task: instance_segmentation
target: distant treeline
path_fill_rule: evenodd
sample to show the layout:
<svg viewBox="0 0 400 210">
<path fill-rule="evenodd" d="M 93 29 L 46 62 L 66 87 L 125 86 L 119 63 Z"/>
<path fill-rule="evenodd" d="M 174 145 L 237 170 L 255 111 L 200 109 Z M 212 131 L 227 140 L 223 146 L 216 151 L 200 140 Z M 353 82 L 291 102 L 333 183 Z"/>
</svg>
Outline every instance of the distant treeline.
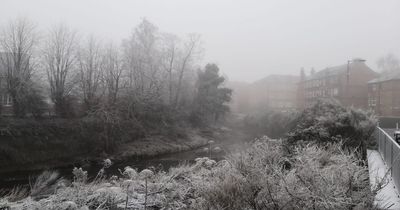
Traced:
<svg viewBox="0 0 400 210">
<path fill-rule="evenodd" d="M 103 42 L 93 36 L 84 37 L 64 24 L 55 25 L 44 33 L 39 33 L 37 27 L 27 19 L 21 18 L 10 22 L 2 27 L 0 39 L 0 61 L 3 78 L 2 95 L 11 98 L 14 117 L 25 117 L 29 115 L 40 118 L 48 109 L 48 100 L 54 116 L 68 118 L 85 116 L 95 112 L 108 110 L 109 114 L 117 109 L 122 111 L 127 118 L 137 118 L 144 115 L 150 118 L 158 118 L 161 122 L 165 121 L 159 114 L 172 112 L 189 113 L 208 112 L 198 115 L 216 119 L 228 110 L 224 103 L 230 100 L 231 90 L 219 88 L 225 79 L 219 75 L 219 69 L 215 64 L 211 64 L 202 69 L 197 65 L 202 53 L 200 36 L 196 34 L 191 34 L 182 39 L 173 34 L 160 32 L 157 27 L 145 19 L 135 28 L 130 36 L 119 44 Z M 208 98 L 204 98 L 205 92 Z"/>
<path fill-rule="evenodd" d="M 150 135 L 154 133 L 171 136 L 184 135 L 177 130 L 190 126 L 199 127 L 218 120 L 229 110 L 226 103 L 230 101 L 232 90 L 223 87 L 225 78 L 221 76 L 217 65 L 210 63 L 201 68 L 198 63 L 202 53 L 200 36 L 193 33 L 182 39 L 172 34 L 160 32 L 157 27 L 145 19 L 136 27 L 128 38 L 117 44 L 103 42 L 93 36 L 83 37 L 73 30 L 63 24 L 55 25 L 44 33 L 39 33 L 37 27 L 27 19 L 19 18 L 1 26 L 0 43 L 0 68 L 2 76 L 0 94 L 10 102 L 14 119 L 24 119 L 15 124 L 5 117 L 0 120 L 4 126 L 0 128 L 7 132 L 12 131 L 26 131 L 36 127 L 43 134 L 2 135 L 8 142 L 14 139 L 14 145 L 1 148 L 9 160 L 18 161 L 12 155 L 26 154 L 29 160 L 29 153 L 24 153 L 25 145 L 40 145 L 42 141 L 45 146 L 40 150 L 45 154 L 51 150 L 56 151 L 69 146 L 68 151 L 83 147 L 101 152 L 112 152 L 116 147 L 117 142 L 128 139 L 131 141 L 137 139 L 138 135 L 130 133 L 136 132 L 142 135 Z M 45 116 L 50 116 L 59 120 L 34 121 Z M 38 140 L 35 136 L 47 138 Z M 80 141 L 86 144 L 81 146 Z"/>
</svg>

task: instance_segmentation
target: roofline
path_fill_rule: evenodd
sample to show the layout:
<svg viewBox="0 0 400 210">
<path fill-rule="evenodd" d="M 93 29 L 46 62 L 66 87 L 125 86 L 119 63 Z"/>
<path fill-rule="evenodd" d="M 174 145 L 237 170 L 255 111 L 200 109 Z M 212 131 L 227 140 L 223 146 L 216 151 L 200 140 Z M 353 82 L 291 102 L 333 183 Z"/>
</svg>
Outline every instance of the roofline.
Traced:
<svg viewBox="0 0 400 210">
<path fill-rule="evenodd" d="M 375 81 L 371 80 L 368 82 L 366 83 L 371 84 L 373 84 L 386 82 L 391 81 L 400 80 L 400 78 L 395 78 L 397 79 L 390 79 L 378 81 L 373 82 Z"/>
</svg>

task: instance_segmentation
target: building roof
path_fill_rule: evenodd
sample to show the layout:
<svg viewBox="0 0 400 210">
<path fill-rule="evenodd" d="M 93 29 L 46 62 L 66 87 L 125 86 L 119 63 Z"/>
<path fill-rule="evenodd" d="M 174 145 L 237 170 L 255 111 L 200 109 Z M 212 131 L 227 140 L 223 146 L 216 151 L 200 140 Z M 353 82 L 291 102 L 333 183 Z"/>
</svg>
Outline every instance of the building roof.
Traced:
<svg viewBox="0 0 400 210">
<path fill-rule="evenodd" d="M 326 68 L 306 77 L 306 80 L 320 79 L 325 77 L 334 75 L 338 75 L 347 70 L 347 64 L 342 65 L 333 67 Z"/>
<path fill-rule="evenodd" d="M 274 84 L 295 84 L 298 82 L 299 82 L 300 77 L 296 75 L 289 75 L 271 74 L 273 75 L 269 75 L 261 79 L 254 82 L 253 83 L 252 85 L 267 84 L 265 83 Z"/>
<path fill-rule="evenodd" d="M 382 73 L 380 76 L 380 77 L 374 79 L 369 81 L 368 83 L 377 83 L 393 80 L 400 80 L 400 71 L 390 71 L 392 72 Z"/>
<path fill-rule="evenodd" d="M 359 70 L 359 68 L 368 70 L 373 71 L 373 70 L 368 67 L 364 62 L 365 62 L 365 60 L 358 58 L 354 58 L 351 63 L 347 64 L 340 65 L 326 68 L 315 73 L 307 76 L 306 79 L 306 80 L 310 80 L 319 79 L 335 75 L 339 75 L 347 72 L 348 68 L 349 68 L 351 72 L 351 69 L 358 68 Z"/>
</svg>

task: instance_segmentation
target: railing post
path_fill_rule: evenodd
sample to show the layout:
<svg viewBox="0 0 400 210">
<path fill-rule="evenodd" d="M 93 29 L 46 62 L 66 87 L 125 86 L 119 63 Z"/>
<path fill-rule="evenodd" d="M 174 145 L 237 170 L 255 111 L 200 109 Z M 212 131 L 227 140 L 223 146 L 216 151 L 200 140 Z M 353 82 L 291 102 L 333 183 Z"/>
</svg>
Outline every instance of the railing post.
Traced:
<svg viewBox="0 0 400 210">
<path fill-rule="evenodd" d="M 385 162 L 387 161 L 386 148 L 387 141 L 386 140 L 386 135 L 384 135 L 384 146 L 383 155 Z"/>
<path fill-rule="evenodd" d="M 379 126 L 378 126 L 376 130 L 376 131 L 378 138 L 378 150 L 381 154 L 382 152 L 382 147 L 381 143 L 382 145 L 381 141 L 380 134 Z M 379 125 L 379 121 L 378 124 Z"/>
<path fill-rule="evenodd" d="M 393 156 L 393 143 L 389 144 L 391 145 L 390 154 L 391 155 L 390 162 L 391 162 L 390 166 L 391 170 L 390 169 L 392 178 L 393 176 L 393 163 L 394 165 Z"/>
</svg>

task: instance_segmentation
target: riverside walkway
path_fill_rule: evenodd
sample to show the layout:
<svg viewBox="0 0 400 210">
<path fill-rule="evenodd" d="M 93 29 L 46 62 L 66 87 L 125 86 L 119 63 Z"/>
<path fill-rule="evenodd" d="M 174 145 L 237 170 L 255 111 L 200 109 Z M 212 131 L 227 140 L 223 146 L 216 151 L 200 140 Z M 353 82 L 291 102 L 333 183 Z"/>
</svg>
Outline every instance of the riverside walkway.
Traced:
<svg viewBox="0 0 400 210">
<path fill-rule="evenodd" d="M 400 198 L 399 194 L 400 190 L 400 146 L 396 143 L 392 137 L 395 129 L 383 129 L 377 126 L 374 136 L 378 144 L 378 150 L 368 150 L 368 162 L 370 179 L 371 189 L 374 190 L 378 187 L 381 188 L 377 193 L 375 199 L 375 203 L 379 208 L 388 209 L 400 209 Z"/>
</svg>

